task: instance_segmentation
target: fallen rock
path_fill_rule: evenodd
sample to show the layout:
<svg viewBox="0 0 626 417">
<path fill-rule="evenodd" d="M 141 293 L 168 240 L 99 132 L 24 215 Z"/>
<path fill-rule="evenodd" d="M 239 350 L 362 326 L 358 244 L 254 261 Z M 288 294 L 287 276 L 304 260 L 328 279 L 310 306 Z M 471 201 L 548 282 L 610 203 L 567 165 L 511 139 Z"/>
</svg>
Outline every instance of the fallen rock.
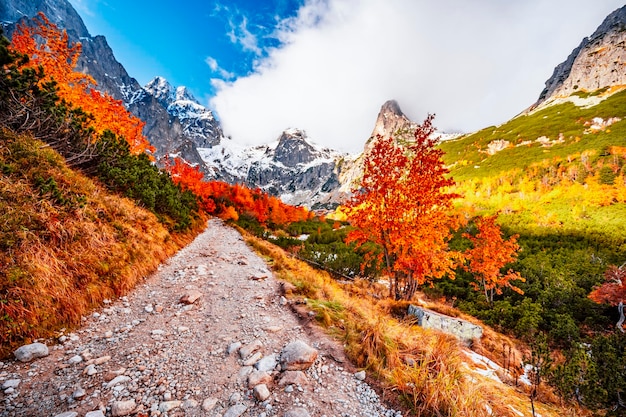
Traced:
<svg viewBox="0 0 626 417">
<path fill-rule="evenodd" d="M 257 370 L 262 371 L 269 372 L 273 370 L 277 366 L 278 362 L 277 357 L 275 354 L 271 354 L 262 358 L 255 363 L 254 366 Z"/>
<path fill-rule="evenodd" d="M 191 305 L 189 304 L 194 304 L 197 300 L 203 296 L 203 295 L 204 294 L 197 290 L 189 290 L 184 294 L 182 295 L 179 301 L 181 303 Z"/>
<path fill-rule="evenodd" d="M 246 406 L 242 404 L 236 404 L 231 407 L 224 413 L 223 417 L 240 417 L 247 410 L 247 406 Z"/>
<path fill-rule="evenodd" d="M 105 417 L 105 414 L 100 410 L 94 410 L 96 411 L 91 411 L 86 413 L 84 417 Z"/>
<path fill-rule="evenodd" d="M 267 384 L 271 383 L 272 379 L 270 373 L 257 371 L 255 369 L 248 377 L 248 387 L 251 389 L 258 385 L 263 384 Z"/>
<path fill-rule="evenodd" d="M 241 342 L 232 342 L 234 343 L 230 343 L 227 348 L 227 354 L 230 355 L 234 352 L 241 348 L 242 344 Z"/>
<path fill-rule="evenodd" d="M 270 396 L 270 392 L 266 384 L 260 384 L 256 386 L 255 386 L 253 390 L 253 394 L 255 398 L 259 401 L 265 401 Z"/>
<path fill-rule="evenodd" d="M 243 365 L 246 366 L 251 366 L 256 364 L 262 357 L 263 356 L 261 352 L 257 352 L 255 353 L 243 362 Z"/>
<path fill-rule="evenodd" d="M 49 355 L 49 351 L 47 346 L 42 343 L 35 343 L 31 344 L 22 346 L 13 352 L 16 358 L 16 359 L 22 362 L 27 362 L 39 358 L 44 357 Z"/>
<path fill-rule="evenodd" d="M 76 400 L 80 400 L 85 397 L 87 393 L 86 392 L 84 389 L 79 387 L 73 392 L 72 397 Z"/>
<path fill-rule="evenodd" d="M 19 379 L 9 379 L 3 383 L 2 388 L 4 390 L 11 388 L 17 388 L 21 382 L 21 380 Z"/>
<path fill-rule="evenodd" d="M 311 347 L 301 340 L 297 340 L 288 344 L 288 345 L 283 348 L 280 359 L 281 366 L 283 370 L 307 370 L 314 362 L 318 355 L 318 351 Z"/>
<path fill-rule="evenodd" d="M 126 416 L 132 414 L 136 407 L 135 400 L 129 400 L 125 401 L 118 401 L 114 402 L 111 406 L 111 415 L 114 417 Z"/>
<path fill-rule="evenodd" d="M 173 401 L 169 401 L 161 402 L 159 405 L 159 411 L 162 413 L 166 413 L 181 406 L 182 405 L 182 401 L 175 400 Z"/>
<path fill-rule="evenodd" d="M 198 402 L 192 399 L 188 399 L 184 401 L 181 406 L 184 409 L 190 409 L 195 408 L 198 406 Z"/>
<path fill-rule="evenodd" d="M 249 356 L 263 347 L 262 341 L 258 340 L 254 340 L 254 341 L 240 348 L 239 352 L 241 359 L 245 359 L 249 357 Z"/>
<path fill-rule="evenodd" d="M 68 412 L 64 412 L 56 415 L 53 417 L 77 417 L 78 415 L 78 413 L 77 412 L 69 411 Z"/>
<path fill-rule="evenodd" d="M 215 398 L 210 397 L 212 398 L 207 398 L 203 401 L 202 405 L 202 409 L 205 411 L 211 411 L 217 404 L 218 400 L 219 399 Z"/>
<path fill-rule="evenodd" d="M 305 373 L 301 371 L 285 371 L 282 376 L 279 382 L 279 386 L 294 385 L 304 386 L 308 384 L 308 380 Z"/>
<path fill-rule="evenodd" d="M 106 384 L 106 388 L 110 388 L 115 386 L 116 385 L 124 383 L 130 381 L 131 379 L 130 377 L 123 375 L 118 375 Z"/>
<path fill-rule="evenodd" d="M 306 409 L 302 408 L 294 408 L 289 410 L 284 413 L 283 417 L 310 417 L 309 413 Z"/>
<path fill-rule="evenodd" d="M 266 274 L 262 274 L 258 273 L 251 276 L 250 277 L 251 280 L 260 281 L 258 280 L 263 280 L 268 278 L 268 275 Z"/>
<path fill-rule="evenodd" d="M 364 381 L 366 378 L 366 373 L 363 369 L 362 371 L 356 372 L 354 375 L 355 378 L 360 381 Z"/>
</svg>

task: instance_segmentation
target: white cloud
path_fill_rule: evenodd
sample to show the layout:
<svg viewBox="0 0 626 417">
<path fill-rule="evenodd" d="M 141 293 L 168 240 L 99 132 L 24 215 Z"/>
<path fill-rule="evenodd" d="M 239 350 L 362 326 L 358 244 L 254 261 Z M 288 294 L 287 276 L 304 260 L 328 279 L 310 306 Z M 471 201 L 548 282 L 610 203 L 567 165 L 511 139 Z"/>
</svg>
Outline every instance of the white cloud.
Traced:
<svg viewBox="0 0 626 417">
<path fill-rule="evenodd" d="M 248 30 L 248 22 L 246 17 L 244 16 L 239 24 L 237 24 L 231 19 L 229 20 L 230 30 L 228 37 L 233 44 L 238 44 L 246 51 L 252 52 L 258 56 L 262 54 L 262 50 L 258 45 L 258 40 L 256 36 Z"/>
<path fill-rule="evenodd" d="M 205 63 L 208 65 L 212 72 L 219 75 L 222 79 L 227 79 L 225 80 L 232 79 L 235 75 L 235 74 L 224 69 L 220 67 L 216 59 L 210 56 L 205 59 Z"/>
<path fill-rule="evenodd" d="M 282 130 L 288 127 L 304 128 L 316 142 L 338 149 L 355 152 L 361 150 L 371 131 L 380 106 L 388 99 L 396 99 L 406 114 L 415 121 L 422 121 L 428 112 L 437 113 L 435 124 L 442 130 L 470 131 L 507 120 L 535 101 L 555 66 L 563 61 L 584 36 L 590 35 L 608 13 L 622 5 L 616 0 L 529 0 L 522 2 L 504 2 L 500 0 L 444 0 L 437 2 L 421 0 L 308 0 L 295 17 L 279 23 L 275 35 L 284 45 L 267 51 L 257 60 L 254 73 L 231 82 L 211 80 L 218 92 L 210 104 L 217 110 L 225 131 L 236 140 L 248 144 L 265 143 L 276 139 Z M 237 36 L 233 27 L 233 39 L 245 46 L 246 23 L 244 19 Z M 254 41 L 249 48 L 258 48 L 255 37 Z"/>
</svg>

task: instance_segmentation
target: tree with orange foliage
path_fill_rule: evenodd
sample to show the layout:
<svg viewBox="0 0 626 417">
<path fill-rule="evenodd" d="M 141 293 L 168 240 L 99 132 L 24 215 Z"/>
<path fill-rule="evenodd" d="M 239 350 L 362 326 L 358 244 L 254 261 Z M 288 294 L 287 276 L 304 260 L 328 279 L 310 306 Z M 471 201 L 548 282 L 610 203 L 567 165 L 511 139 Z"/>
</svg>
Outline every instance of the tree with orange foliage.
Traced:
<svg viewBox="0 0 626 417">
<path fill-rule="evenodd" d="M 433 137 L 435 130 L 432 124 L 433 116 L 429 115 L 414 133 L 414 142 L 404 146 L 398 145 L 390 138 L 378 137 L 364 163 L 364 170 L 360 188 L 346 205 L 348 220 L 356 229 L 348 234 L 347 243 L 356 242 L 358 246 L 370 241 L 383 248 L 377 262 L 383 265 L 390 278 L 390 296 L 400 299 L 412 299 L 419 285 L 444 276 L 454 277 L 454 267 L 460 255 L 450 250 L 448 244 L 452 235 L 450 231 L 458 226 L 458 219 L 448 213 L 452 208 L 452 201 L 459 196 L 446 190 L 455 182 L 446 176 L 449 172 L 444 166 L 442 158 L 443 152 L 436 148 L 437 139 Z"/>
<path fill-rule="evenodd" d="M 625 332 L 622 326 L 625 320 L 623 303 L 626 298 L 626 262 L 619 267 L 612 265 L 604 272 L 605 282 L 601 285 L 593 290 L 589 295 L 590 299 L 598 303 L 604 303 L 618 307 L 620 318 L 616 325 L 616 326 L 621 332 Z"/>
<path fill-rule="evenodd" d="M 91 115 L 90 126 L 100 135 L 107 130 L 124 139 L 129 143 L 131 152 L 136 155 L 149 151 L 153 153 L 154 149 L 142 133 L 144 122 L 134 116 L 124 107 L 122 102 L 107 94 L 96 91 L 93 87 L 97 84 L 92 77 L 75 70 L 82 49 L 80 43 L 70 43 L 66 30 L 62 31 L 54 24 L 49 21 L 43 13 L 39 13 L 33 20 L 33 26 L 22 24 L 18 25 L 12 39 L 12 47 L 16 52 L 29 55 L 30 61 L 25 65 L 35 68 L 43 68 L 45 76 L 39 81 L 42 85 L 53 80 L 56 84 L 57 93 L 60 98 Z"/>
<path fill-rule="evenodd" d="M 512 236 L 508 239 L 504 239 L 500 228 L 496 223 L 496 215 L 479 219 L 477 223 L 478 233 L 474 236 L 465 232 L 463 236 L 471 241 L 473 247 L 465 251 L 465 257 L 470 263 L 464 268 L 473 273 L 478 283 L 472 283 L 473 287 L 478 291 L 482 290 L 488 303 L 493 303 L 494 292 L 501 295 L 503 288 L 508 288 L 520 294 L 524 294 L 522 290 L 510 282 L 516 280 L 525 282 L 518 272 L 510 270 L 505 274 L 501 274 L 501 269 L 506 265 L 515 261 L 519 246 L 517 242 L 518 235 Z"/>
</svg>

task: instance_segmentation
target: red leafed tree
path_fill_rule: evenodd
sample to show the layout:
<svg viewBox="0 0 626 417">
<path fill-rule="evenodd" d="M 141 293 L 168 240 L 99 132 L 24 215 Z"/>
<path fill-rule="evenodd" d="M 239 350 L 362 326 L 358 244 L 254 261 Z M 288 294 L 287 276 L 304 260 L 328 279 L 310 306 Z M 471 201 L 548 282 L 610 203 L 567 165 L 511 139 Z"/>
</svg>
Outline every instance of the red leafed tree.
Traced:
<svg viewBox="0 0 626 417">
<path fill-rule="evenodd" d="M 32 26 L 22 24 L 18 25 L 12 39 L 12 48 L 19 53 L 26 54 L 31 58 L 27 66 L 43 68 L 45 75 L 41 82 L 55 81 L 57 86 L 57 93 L 60 98 L 76 107 L 80 107 L 84 111 L 92 116 L 91 126 L 99 134 L 107 130 L 123 138 L 129 143 L 131 152 L 137 154 L 155 150 L 142 133 L 144 122 L 131 114 L 123 105 L 121 101 L 113 99 L 110 95 L 96 91 L 93 87 L 97 84 L 92 77 L 75 70 L 82 49 L 80 43 L 71 43 L 66 32 L 61 30 L 47 19 L 45 14 L 41 13 L 34 18 Z"/>
<path fill-rule="evenodd" d="M 593 290 L 589 295 L 590 299 L 598 303 L 604 303 L 617 306 L 620 314 L 620 318 L 616 325 L 616 326 L 620 331 L 624 332 L 622 325 L 625 319 L 623 311 L 623 303 L 626 298 L 626 262 L 619 267 L 612 265 L 605 271 L 605 282 L 601 285 Z"/>
<path fill-rule="evenodd" d="M 509 288 L 518 293 L 523 294 L 521 289 L 513 285 L 511 281 L 517 280 L 522 282 L 526 281 L 517 271 L 508 270 L 505 275 L 500 270 L 507 265 L 515 261 L 519 246 L 517 242 L 518 235 L 512 236 L 508 239 L 504 239 L 501 229 L 496 223 L 496 215 L 479 219 L 477 223 L 478 232 L 475 236 L 465 233 L 463 236 L 469 239 L 474 247 L 465 251 L 465 256 L 469 263 L 464 268 L 473 273 L 478 282 L 472 284 L 476 290 L 482 290 L 489 304 L 493 302 L 494 293 L 501 294 L 503 288 Z"/>
<path fill-rule="evenodd" d="M 397 144 L 390 138 L 377 138 L 364 163 L 364 170 L 360 188 L 346 205 L 349 222 L 357 228 L 347 236 L 347 241 L 361 244 L 372 242 L 383 248 L 379 260 L 390 278 L 390 296 L 400 299 L 411 299 L 420 285 L 443 276 L 454 277 L 453 269 L 459 254 L 451 251 L 448 246 L 451 230 L 456 227 L 458 218 L 450 215 L 453 200 L 459 196 L 448 191 L 448 187 L 454 184 L 453 180 L 447 177 L 448 172 L 442 161 L 443 152 L 436 148 L 436 140 L 433 136 L 435 129 L 432 124 L 433 116 L 429 116 L 414 132 L 414 142 L 403 146 Z"/>
</svg>

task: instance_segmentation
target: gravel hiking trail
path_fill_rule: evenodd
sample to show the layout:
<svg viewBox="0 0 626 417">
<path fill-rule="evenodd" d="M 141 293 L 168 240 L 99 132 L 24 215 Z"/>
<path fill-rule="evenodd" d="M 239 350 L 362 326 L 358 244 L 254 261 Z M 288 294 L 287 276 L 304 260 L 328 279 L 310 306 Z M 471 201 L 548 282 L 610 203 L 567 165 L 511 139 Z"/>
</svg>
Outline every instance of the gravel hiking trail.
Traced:
<svg viewBox="0 0 626 417">
<path fill-rule="evenodd" d="M 354 368 L 345 357 L 341 345 L 326 336 L 308 319 L 297 318 L 281 291 L 281 283 L 275 279 L 268 267 L 246 244 L 239 233 L 216 219 L 211 219 L 203 233 L 169 260 L 128 295 L 105 305 L 84 318 L 81 327 L 71 332 L 60 333 L 56 341 L 43 341 L 49 348 L 49 355 L 26 362 L 10 359 L 0 363 L 0 416 L 100 417 L 105 416 L 166 416 L 279 417 L 334 416 L 401 417 L 401 413 L 385 407 L 374 390 L 367 384 L 365 373 Z M 292 364 L 289 359 L 298 356 Z"/>
</svg>

